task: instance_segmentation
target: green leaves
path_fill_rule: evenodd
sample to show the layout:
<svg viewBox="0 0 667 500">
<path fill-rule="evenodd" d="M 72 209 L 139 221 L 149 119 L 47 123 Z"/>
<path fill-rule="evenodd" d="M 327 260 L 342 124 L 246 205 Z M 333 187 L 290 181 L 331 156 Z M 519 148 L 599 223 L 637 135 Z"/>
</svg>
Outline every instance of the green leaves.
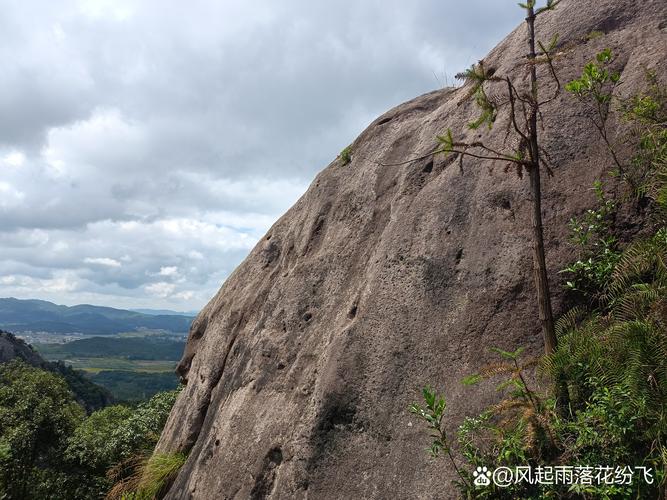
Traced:
<svg viewBox="0 0 667 500">
<path fill-rule="evenodd" d="M 84 410 L 74 399 L 65 382 L 62 378 L 44 370 L 30 366 L 15 358 L 12 362 L 0 365 L 0 452 L 4 459 L 0 464 L 0 498 L 44 498 L 43 470 L 59 472 L 63 466 L 61 457 L 67 437 L 84 418 Z"/>
<path fill-rule="evenodd" d="M 518 347 L 515 351 L 511 352 L 505 351 L 501 349 L 495 347 L 491 347 L 490 350 L 499 354 L 504 358 L 510 360 L 517 360 L 526 348 L 523 347 Z"/>
<path fill-rule="evenodd" d="M 347 146 L 347 147 L 343 149 L 339 155 L 339 157 L 343 165 L 344 166 L 348 165 L 351 161 L 352 155 L 352 150 L 351 146 Z"/>
<path fill-rule="evenodd" d="M 410 406 L 410 411 L 433 425 L 439 425 L 446 407 L 446 403 L 444 397 L 438 397 L 433 389 L 427 386 L 423 388 L 422 393 L 426 406 L 425 408 L 415 403 Z"/>
<path fill-rule="evenodd" d="M 548 0 L 545 6 L 538 8 L 535 12 L 535 16 L 543 12 L 553 10 L 560 2 L 560 0 Z M 524 3 L 518 3 L 519 7 L 520 7 L 526 10 L 529 10 L 534 8 L 536 4 L 536 0 L 530 0 Z"/>
<path fill-rule="evenodd" d="M 122 459 L 117 450 L 114 441 L 110 438 L 119 427 L 123 426 L 133 413 L 130 408 L 119 405 L 113 405 L 97 411 L 92 414 L 80 425 L 76 429 L 73 434 L 68 440 L 68 446 L 65 452 L 66 457 L 94 470 L 98 471 L 103 476 L 107 469 Z"/>
<path fill-rule="evenodd" d="M 568 223 L 571 233 L 570 241 L 578 247 L 579 255 L 578 259 L 559 272 L 570 274 L 565 284 L 566 289 L 587 294 L 592 300 L 596 300 L 606 285 L 620 257 L 616 240 L 611 231 L 611 222 L 615 216 L 617 205 L 615 201 L 606 197 L 601 181 L 596 181 L 593 187 L 598 203 L 598 208 L 587 210 L 582 216 L 573 218 Z"/>
<path fill-rule="evenodd" d="M 565 89 L 577 97 L 583 100 L 590 99 L 601 105 L 608 105 L 611 100 L 613 88 L 620 83 L 620 74 L 617 72 L 611 72 L 606 68 L 614 61 L 611 49 L 607 48 L 596 55 L 596 62 L 589 62 L 584 68 L 580 77 L 566 84 Z M 600 119 L 606 119 L 606 113 Z"/>
<path fill-rule="evenodd" d="M 442 147 L 441 148 L 442 152 L 451 152 L 454 148 L 454 142 L 452 134 L 451 129 L 447 129 L 445 135 L 436 136 L 437 140 Z"/>
<path fill-rule="evenodd" d="M 475 373 L 477 374 L 472 374 L 467 376 L 462 379 L 462 383 L 468 386 L 475 385 L 484 379 L 484 378 L 481 374 Z"/>
<path fill-rule="evenodd" d="M 540 8 L 536 10 L 536 15 L 538 15 L 544 12 L 554 10 L 556 6 L 560 3 L 561 0 L 548 0 L 546 5 L 545 6 Z"/>
<path fill-rule="evenodd" d="M 468 124 L 469 128 L 474 129 L 478 128 L 483 124 L 487 124 L 490 129 L 496 119 L 498 106 L 494 99 L 490 98 L 484 90 L 484 83 L 491 81 L 497 82 L 501 80 L 495 73 L 494 69 L 485 67 L 482 60 L 462 73 L 456 75 L 456 79 L 461 79 L 467 82 L 473 82 L 472 89 L 468 92 L 468 97 L 474 96 L 476 104 L 480 109 L 480 116 L 474 121 Z"/>
<path fill-rule="evenodd" d="M 612 53 L 610 48 L 605 48 L 605 49 L 596 55 L 596 58 L 599 63 L 603 64 L 607 64 L 611 62 L 612 60 Z"/>
<path fill-rule="evenodd" d="M 414 402 L 410 407 L 410 411 L 426 422 L 431 432 L 432 442 L 428 449 L 429 453 L 434 457 L 437 457 L 441 451 L 449 452 L 450 446 L 447 439 L 446 431 L 442 427 L 442 421 L 446 407 L 446 402 L 444 396 L 438 396 L 431 387 L 427 386 L 422 389 L 422 395 L 425 403 L 425 407 Z"/>
<path fill-rule="evenodd" d="M 537 44 L 540 49 L 542 55 L 548 56 L 556 47 L 558 43 L 559 38 L 559 34 L 558 33 L 554 34 L 554 35 L 549 43 L 549 45 L 545 47 L 545 46 L 541 41 L 537 41 Z"/>
</svg>

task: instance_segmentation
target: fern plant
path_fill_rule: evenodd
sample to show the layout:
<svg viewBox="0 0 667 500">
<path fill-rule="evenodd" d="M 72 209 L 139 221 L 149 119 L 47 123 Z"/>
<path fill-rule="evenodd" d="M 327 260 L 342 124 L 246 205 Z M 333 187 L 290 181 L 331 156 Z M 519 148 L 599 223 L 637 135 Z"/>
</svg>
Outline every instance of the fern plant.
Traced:
<svg viewBox="0 0 667 500">
<path fill-rule="evenodd" d="M 573 310 L 559 321 L 557 331 L 559 341 L 557 351 L 542 359 L 540 365 L 543 371 L 552 377 L 562 373 L 568 382 L 573 414 L 579 412 L 576 422 L 588 416 L 594 403 L 610 391 L 616 404 L 623 408 L 607 405 L 610 411 L 624 411 L 627 415 L 620 420 L 631 418 L 632 442 L 623 446 L 635 452 L 634 457 L 652 464 L 664 480 L 667 443 L 667 228 L 662 228 L 651 238 L 633 244 L 622 254 L 604 294 L 603 309 L 585 317 L 582 310 Z M 620 444 L 623 437 L 617 436 Z"/>
</svg>

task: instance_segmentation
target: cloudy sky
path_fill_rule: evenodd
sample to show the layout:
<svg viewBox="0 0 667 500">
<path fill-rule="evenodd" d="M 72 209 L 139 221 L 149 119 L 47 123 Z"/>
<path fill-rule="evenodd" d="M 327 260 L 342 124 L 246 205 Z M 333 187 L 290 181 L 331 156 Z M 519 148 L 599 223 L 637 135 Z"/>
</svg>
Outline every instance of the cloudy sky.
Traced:
<svg viewBox="0 0 667 500">
<path fill-rule="evenodd" d="M 64 304 L 89 303 L 122 307 L 150 307 L 192 311 L 203 306 L 271 224 L 304 192 L 316 173 L 328 164 L 375 117 L 398 103 L 452 82 L 452 75 L 479 59 L 521 20 L 521 11 L 512 0 L 205 0 L 99 0 L 63 1 L 2 0 L 0 34 L 0 297 L 40 298 Z"/>
</svg>

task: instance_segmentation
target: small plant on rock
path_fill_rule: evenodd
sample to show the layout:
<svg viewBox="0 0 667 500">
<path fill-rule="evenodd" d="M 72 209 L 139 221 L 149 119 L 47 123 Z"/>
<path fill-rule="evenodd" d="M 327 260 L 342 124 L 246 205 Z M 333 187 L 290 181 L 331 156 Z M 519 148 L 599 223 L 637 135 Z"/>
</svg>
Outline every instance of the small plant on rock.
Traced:
<svg viewBox="0 0 667 500">
<path fill-rule="evenodd" d="M 339 157 L 341 161 L 344 166 L 349 164 L 351 162 L 352 154 L 352 150 L 351 146 L 348 146 L 342 150 L 339 156 Z"/>
</svg>

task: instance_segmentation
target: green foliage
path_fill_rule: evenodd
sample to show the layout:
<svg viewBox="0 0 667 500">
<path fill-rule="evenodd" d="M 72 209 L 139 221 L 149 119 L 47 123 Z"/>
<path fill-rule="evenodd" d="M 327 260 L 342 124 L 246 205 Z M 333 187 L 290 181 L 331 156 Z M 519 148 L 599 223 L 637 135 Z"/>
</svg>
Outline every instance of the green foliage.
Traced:
<svg viewBox="0 0 667 500">
<path fill-rule="evenodd" d="M 536 359 L 522 360 L 523 347 L 511 352 L 495 348 L 491 349 L 502 357 L 500 362 L 488 365 L 478 374 L 466 378 L 464 383 L 469 384 L 503 376 L 503 380 L 496 387 L 503 395 L 503 399 L 475 418 L 467 417 L 458 428 L 456 441 L 460 453 L 469 465 L 469 469 L 458 468 L 453 457 L 453 444 L 447 439 L 444 420 L 445 400 L 429 388 L 423 389 L 424 407 L 414 403 L 410 408 L 411 412 L 426 422 L 433 439 L 429 452 L 435 457 L 439 456 L 441 451 L 446 451 L 460 478 L 456 483 L 464 498 L 517 498 L 532 490 L 530 486 L 518 485 L 500 489 L 492 485 L 481 490 L 474 485 L 474 476 L 472 472 L 477 467 L 511 466 L 537 464 L 549 449 L 555 447 L 553 419 L 553 401 L 543 398 L 530 388 L 526 381 L 525 372 L 536 363 Z"/>
<path fill-rule="evenodd" d="M 636 436 L 632 435 L 640 423 L 641 418 L 627 402 L 633 395 L 627 388 L 620 386 L 608 387 L 598 379 L 592 378 L 587 381 L 593 389 L 583 408 L 570 419 L 564 419 L 559 422 L 559 431 L 565 438 L 569 444 L 567 451 L 567 462 L 574 464 L 625 464 L 634 463 L 633 448 Z"/>
<path fill-rule="evenodd" d="M 63 378 L 43 369 L 30 366 L 18 360 L 0 366 L 0 499 L 53 498 L 54 492 L 58 492 L 59 498 L 83 499 L 98 498 L 112 486 L 106 475 L 107 469 L 136 455 L 151 453 L 177 395 L 177 391 L 159 394 L 134 409 L 122 406 L 112 406 L 94 412 L 86 419 L 84 410 L 75 400 Z"/>
<path fill-rule="evenodd" d="M 520 351 L 508 352 L 497 350 L 506 361 L 489 365 L 477 376 L 477 381 L 503 376 L 498 388 L 505 397 L 478 416 L 465 418 L 458 428 L 456 445 L 443 439 L 444 397 L 438 396 L 430 389 L 424 389 L 425 406 L 413 405 L 410 410 L 426 421 L 434 439 L 429 451 L 435 457 L 445 450 L 454 465 L 453 453 L 458 452 L 467 463 L 467 467 L 455 467 L 460 480 L 455 482 L 464 498 L 512 499 L 575 498 L 655 498 L 660 482 L 665 480 L 665 430 L 661 415 L 667 405 L 664 388 L 650 387 L 657 371 L 655 363 L 665 365 L 667 357 L 663 346 L 654 352 L 625 362 L 606 345 L 607 340 L 598 338 L 583 344 L 597 346 L 570 355 L 571 342 L 563 342 L 557 352 L 541 361 L 542 367 L 552 375 L 564 373 L 571 389 L 578 385 L 584 386 L 572 391 L 576 395 L 566 416 L 556 413 L 553 399 L 538 394 L 529 388 L 524 375 L 533 362 L 519 363 Z M 549 464 L 577 466 L 604 465 L 616 466 L 639 465 L 651 467 L 657 481 L 650 485 L 636 479 L 632 484 L 559 485 L 518 483 L 503 487 L 492 484 L 481 488 L 474 485 L 474 472 L 479 466 L 493 470 L 498 467 L 536 466 Z M 576 329 L 565 334 L 561 331 L 561 339 L 567 336 L 585 341 L 589 332 Z M 638 347 L 631 342 L 615 346 L 634 357 Z M 647 361 L 652 368 L 648 375 L 643 363 Z M 576 324 L 574 314 L 568 323 Z M 644 390 L 637 388 L 635 384 L 643 384 Z M 617 361 L 606 360 L 610 356 Z"/>
<path fill-rule="evenodd" d="M 160 492 L 162 492 L 166 485 L 171 483 L 186 460 L 186 455 L 181 453 L 173 454 L 156 454 L 151 456 L 142 472 L 141 480 L 139 484 L 138 498 L 144 498 L 149 499 L 156 498 Z"/>
<path fill-rule="evenodd" d="M 637 453 L 637 447 L 643 444 L 636 434 L 637 429 L 641 427 L 641 419 L 627 402 L 632 393 L 624 387 L 608 387 L 592 378 L 589 382 L 594 388 L 585 406 L 570 419 L 562 419 L 556 423 L 559 436 L 567 446 L 559 459 L 567 464 L 586 466 L 591 464 L 641 465 L 656 467 L 656 463 L 652 462 L 642 453 Z M 647 485 L 640 480 L 635 480 L 633 484 L 610 484 L 574 485 L 569 488 L 571 497 L 582 498 L 625 499 L 644 498 L 653 498 L 656 493 L 655 486 Z"/>
<path fill-rule="evenodd" d="M 443 135 L 436 136 L 436 139 L 442 147 L 442 152 L 451 152 L 454 148 L 455 145 L 451 129 L 447 129 L 446 133 Z"/>
<path fill-rule="evenodd" d="M 499 77 L 494 77 L 494 71 L 486 68 L 482 60 L 462 73 L 456 75 L 457 80 L 458 79 L 473 83 L 468 95 L 472 96 L 479 109 L 480 114 L 477 119 L 467 125 L 470 129 L 475 130 L 485 124 L 491 130 L 498 114 L 499 103 L 495 99 L 487 94 L 484 83 L 492 81 L 500 81 Z M 451 139 L 451 132 L 449 132 L 450 145 L 454 143 Z"/>
<path fill-rule="evenodd" d="M 580 218 L 572 218 L 568 224 L 572 232 L 572 242 L 580 246 L 586 247 L 590 244 L 596 245 L 597 241 L 604 238 L 608 235 L 611 223 L 611 219 L 616 209 L 616 201 L 606 198 L 601 181 L 595 181 L 593 188 L 598 204 L 598 208 L 589 210 Z"/>
<path fill-rule="evenodd" d="M 605 33 L 601 31 L 597 30 L 593 30 L 586 36 L 587 40 L 593 40 L 601 37 L 605 35 Z"/>
<path fill-rule="evenodd" d="M 620 84 L 620 73 L 610 69 L 614 62 L 612 51 L 607 48 L 596 55 L 596 59 L 585 66 L 580 77 L 566 84 L 565 89 L 576 97 L 587 108 L 589 120 L 597 130 L 607 147 L 615 164 L 613 175 L 625 176 L 625 167 L 616 151 L 616 147 L 609 135 L 607 128 L 607 121 L 610 111 L 615 88 Z"/>
<path fill-rule="evenodd" d="M 103 476 L 108 468 L 123 459 L 118 441 L 111 438 L 126 424 L 133 414 L 132 409 L 121 405 L 107 407 L 92 414 L 76 428 L 73 434 L 69 437 L 65 457 L 69 460 L 75 461 Z"/>
<path fill-rule="evenodd" d="M 465 471 L 461 471 L 457 465 L 452 453 L 451 443 L 443 424 L 444 414 L 446 407 L 446 402 L 444 397 L 438 396 L 434 390 L 429 387 L 425 387 L 422 391 L 425 407 L 415 402 L 410 407 L 410 411 L 427 424 L 432 440 L 428 450 L 432 457 L 436 458 L 444 452 L 450 461 L 459 478 L 458 486 L 464 492 L 469 490 L 472 486 L 471 478 L 467 475 Z"/>
<path fill-rule="evenodd" d="M 180 391 L 174 390 L 168 392 L 158 393 L 145 403 L 141 403 L 123 423 L 113 430 L 109 437 L 109 447 L 117 457 L 116 461 L 124 460 L 131 457 L 139 452 L 150 452 L 156 444 L 163 427 Z"/>
<path fill-rule="evenodd" d="M 659 84 L 655 72 L 647 69 L 646 75 L 648 86 L 647 92 L 624 99 L 615 98 L 614 90 L 620 83 L 620 74 L 610 69 L 614 61 L 611 49 L 606 49 L 596 55 L 596 60 L 586 65 L 581 76 L 564 87 L 594 112 L 589 116 L 610 151 L 616 166 L 612 173 L 622 178 L 636 202 L 647 197 L 663 209 L 663 218 L 667 210 L 667 121 L 667 89 Z M 622 161 L 616 151 L 616 146 L 609 136 L 606 126 L 607 118 L 615 101 L 624 120 L 634 128 L 629 142 L 637 144 L 636 151 L 629 162 Z"/>
<path fill-rule="evenodd" d="M 425 387 L 422 392 L 425 403 L 423 407 L 416 403 L 411 404 L 410 411 L 426 422 L 433 433 L 433 441 L 429 447 L 429 451 L 433 457 L 437 457 L 441 451 L 449 451 L 449 444 L 446 433 L 441 427 L 442 420 L 444 416 L 444 411 L 446 408 L 446 403 L 444 397 L 438 397 L 433 389 L 429 387 Z"/>
<path fill-rule="evenodd" d="M 87 412 L 91 412 L 104 407 L 112 402 L 113 398 L 110 391 L 88 379 L 83 371 L 74 369 L 62 361 L 57 361 L 48 363 L 47 369 L 63 377 L 78 402 L 83 405 Z"/>
<path fill-rule="evenodd" d="M 59 377 L 46 371 L 27 365 L 21 361 L 15 360 L 0 367 L 0 490 L 2 498 L 43 498 L 49 484 L 63 474 L 61 457 L 67 438 L 84 417 L 84 410 L 75 401 L 65 382 Z"/>
<path fill-rule="evenodd" d="M 621 102 L 620 106 L 624 119 L 633 126 L 632 139 L 637 145 L 636 152 L 632 157 L 626 170 L 624 179 L 630 188 L 632 195 L 638 200 L 648 197 L 657 207 L 663 224 L 667 218 L 667 87 L 659 85 L 655 72 L 648 70 L 646 74 L 648 88 L 645 93 L 639 94 Z"/>
<path fill-rule="evenodd" d="M 587 210 L 582 217 L 571 219 L 568 224 L 572 235 L 571 242 L 579 248 L 579 258 L 560 272 L 570 274 L 565 285 L 566 289 L 586 294 L 596 300 L 609 279 L 620 256 L 617 247 L 616 239 L 611 232 L 611 225 L 617 209 L 617 203 L 605 196 L 601 183 L 599 180 L 593 185 L 598 203 L 597 208 Z"/>
<path fill-rule="evenodd" d="M 167 372 L 149 372 L 118 370 L 103 370 L 99 372 L 91 375 L 91 380 L 109 390 L 117 401 L 135 402 L 145 400 L 160 392 L 170 391 L 175 389 L 179 384 L 177 375 L 171 371 Z"/>
<path fill-rule="evenodd" d="M 596 55 L 596 61 L 592 61 L 586 64 L 580 77 L 566 84 L 565 89 L 581 99 L 591 98 L 600 105 L 605 105 L 610 104 L 614 87 L 620 83 L 620 73 L 612 71 L 607 67 L 613 62 L 612 51 L 607 48 Z M 604 115 L 604 119 L 606 119 L 608 109 L 600 108 Z"/>
<path fill-rule="evenodd" d="M 535 13 L 538 14 L 545 11 L 552 10 L 560 3 L 560 0 L 547 0 L 546 5 L 536 10 Z M 519 6 L 525 10 L 534 9 L 536 4 L 536 0 L 529 0 L 528 2 L 522 3 L 518 3 Z"/>
<path fill-rule="evenodd" d="M 63 456 L 73 466 L 85 471 L 99 483 L 99 492 L 106 492 L 116 483 L 123 483 L 133 476 L 139 468 L 145 465 L 144 457 L 151 454 L 179 391 L 171 391 L 156 395 L 148 401 L 134 409 L 119 405 L 108 407 L 94 413 L 78 426 L 69 438 Z"/>
<path fill-rule="evenodd" d="M 667 340 L 665 336 L 667 320 L 667 229 L 661 229 L 652 238 L 634 243 L 622 254 L 605 289 L 604 309 L 578 320 L 577 313 L 571 313 L 562 320 L 558 333 L 559 343 L 556 352 L 542 360 L 542 367 L 549 375 L 564 374 L 569 386 L 574 419 L 562 425 L 564 440 L 573 444 L 565 451 L 575 459 L 613 459 L 627 463 L 649 463 L 664 477 L 664 456 L 667 434 Z"/>
<path fill-rule="evenodd" d="M 114 483 L 123 484 L 133 478 L 139 469 L 146 464 L 144 458 L 151 454 L 178 394 L 177 390 L 158 394 L 134 409 L 118 405 L 109 407 L 94 413 L 78 427 L 70 437 L 64 457 L 76 466 L 86 471 L 101 483 L 101 491 L 108 491 Z"/>
<path fill-rule="evenodd" d="M 667 268 L 667 228 L 661 228 L 650 238 L 633 243 L 620 256 L 599 296 L 599 308 L 592 312 L 577 308 L 562 316 L 557 325 L 558 346 L 554 353 L 539 360 L 539 370 L 551 380 L 566 383 L 570 400 L 565 412 L 557 412 L 552 398 L 537 393 L 528 387 L 526 374 L 536 360 L 521 361 L 522 349 L 511 352 L 493 348 L 502 357 L 501 362 L 488 365 L 479 372 L 464 379 L 465 384 L 476 384 L 488 379 L 502 377 L 497 388 L 504 397 L 477 417 L 465 419 L 458 428 L 456 444 L 445 440 L 444 399 L 429 389 L 424 391 L 425 407 L 414 405 L 410 410 L 428 423 L 435 441 L 430 450 L 446 450 L 452 463 L 457 451 L 469 465 L 455 468 L 461 480 L 456 482 L 464 498 L 523 499 L 561 498 L 595 498 L 618 499 L 657 498 L 666 481 L 667 435 Z M 520 483 L 501 488 L 493 484 L 483 487 L 474 487 L 474 472 L 478 466 L 488 468 L 543 465 L 547 464 L 577 466 L 606 465 L 614 467 L 642 466 L 651 468 L 655 481 L 652 485 L 636 477 L 632 484 L 553 485 Z"/>
<path fill-rule="evenodd" d="M 348 165 L 351 161 L 352 155 L 352 150 L 351 146 L 348 146 L 343 149 L 339 155 L 339 157 L 343 165 L 344 166 Z"/>
<path fill-rule="evenodd" d="M 40 344 L 36 346 L 38 351 L 50 359 L 69 359 L 73 357 L 114 357 L 125 358 L 129 360 L 179 360 L 183 352 L 185 341 L 181 338 L 149 336 L 151 337 L 93 337 L 77 340 L 63 344 Z"/>
</svg>

